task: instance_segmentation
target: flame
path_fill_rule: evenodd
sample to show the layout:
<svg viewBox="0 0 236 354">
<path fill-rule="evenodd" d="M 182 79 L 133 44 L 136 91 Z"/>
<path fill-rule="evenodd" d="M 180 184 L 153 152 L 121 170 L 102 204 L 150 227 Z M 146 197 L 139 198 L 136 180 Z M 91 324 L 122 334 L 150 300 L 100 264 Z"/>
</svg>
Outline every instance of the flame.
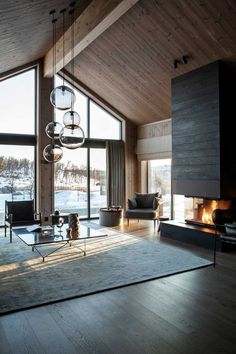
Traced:
<svg viewBox="0 0 236 354">
<path fill-rule="evenodd" d="M 212 224 L 213 222 L 212 218 L 212 214 L 213 210 L 217 208 L 218 206 L 218 205 L 217 201 L 213 200 L 211 203 L 211 205 L 208 211 L 207 212 L 205 208 L 203 208 L 202 221 L 203 223 L 208 224 Z"/>
<path fill-rule="evenodd" d="M 207 213 L 205 208 L 204 207 L 203 209 L 202 222 L 206 224 L 208 224 L 212 223 L 212 219 L 210 214 L 208 212 Z"/>
</svg>

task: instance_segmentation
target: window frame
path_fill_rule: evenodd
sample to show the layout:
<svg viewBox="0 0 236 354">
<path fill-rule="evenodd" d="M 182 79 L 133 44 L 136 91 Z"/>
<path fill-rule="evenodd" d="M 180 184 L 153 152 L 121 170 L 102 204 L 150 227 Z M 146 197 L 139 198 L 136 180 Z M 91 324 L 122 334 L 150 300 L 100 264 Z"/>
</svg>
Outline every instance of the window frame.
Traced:
<svg viewBox="0 0 236 354">
<path fill-rule="evenodd" d="M 34 70 L 34 91 L 35 95 L 34 114 L 34 134 L 30 134 L 2 133 L 0 131 L 0 141 L 1 141 L 0 145 L 23 146 L 32 146 L 34 149 L 34 197 L 35 209 L 38 201 L 37 190 L 37 178 L 38 174 L 37 151 L 37 132 L 38 110 L 38 72 L 39 68 L 38 64 L 36 64 L 6 76 L 0 81 L 4 81 L 16 76 L 23 74 L 28 71 Z M 0 228 L 4 226 L 0 224 Z"/>
<path fill-rule="evenodd" d="M 79 88 L 74 81 L 70 79 L 63 73 L 57 73 L 56 75 L 65 80 L 65 82 L 87 98 L 87 136 L 82 147 L 87 148 L 87 201 L 88 199 L 87 206 L 87 218 L 80 218 L 86 220 L 98 219 L 98 217 L 91 217 L 91 212 L 90 183 L 90 148 L 102 149 L 106 148 L 106 141 L 119 141 L 123 140 L 123 131 L 122 127 L 123 121 L 110 112 L 110 110 L 104 107 Z M 91 102 L 93 103 L 110 115 L 111 117 L 119 122 L 119 139 L 108 139 L 90 138 L 90 125 L 91 121 L 90 116 L 90 108 Z M 56 121 L 56 109 L 54 109 L 54 118 Z M 55 197 L 54 199 L 54 210 L 55 208 Z M 55 77 L 54 79 L 54 86 L 55 84 Z M 55 180 L 55 174 L 54 176 L 54 182 Z M 55 195 L 55 190 L 53 192 Z"/>
</svg>

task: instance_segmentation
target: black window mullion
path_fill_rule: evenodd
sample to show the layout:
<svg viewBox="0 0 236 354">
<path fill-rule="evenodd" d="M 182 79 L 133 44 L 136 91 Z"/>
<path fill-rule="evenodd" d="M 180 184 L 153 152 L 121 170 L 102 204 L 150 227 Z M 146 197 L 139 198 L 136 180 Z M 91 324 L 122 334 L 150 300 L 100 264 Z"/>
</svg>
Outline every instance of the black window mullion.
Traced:
<svg viewBox="0 0 236 354">
<path fill-rule="evenodd" d="M 87 202 L 88 219 L 90 219 L 91 215 L 91 208 L 90 191 L 90 148 L 88 148 L 87 151 L 87 198 L 88 204 Z"/>
</svg>

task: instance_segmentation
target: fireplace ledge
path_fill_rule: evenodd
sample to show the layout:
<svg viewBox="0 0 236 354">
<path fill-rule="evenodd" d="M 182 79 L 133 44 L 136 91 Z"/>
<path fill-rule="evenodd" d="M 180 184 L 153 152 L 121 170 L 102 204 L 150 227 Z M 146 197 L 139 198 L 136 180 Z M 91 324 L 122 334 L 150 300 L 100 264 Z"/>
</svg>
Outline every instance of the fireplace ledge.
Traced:
<svg viewBox="0 0 236 354">
<path fill-rule="evenodd" d="M 178 222 L 174 220 L 169 221 L 165 221 L 161 222 L 160 229 L 160 236 L 184 242 L 209 249 L 214 249 L 214 240 L 215 230 L 207 227 L 187 224 L 183 222 Z M 220 250 L 220 244 L 221 243 L 217 242 L 217 250 Z"/>
</svg>

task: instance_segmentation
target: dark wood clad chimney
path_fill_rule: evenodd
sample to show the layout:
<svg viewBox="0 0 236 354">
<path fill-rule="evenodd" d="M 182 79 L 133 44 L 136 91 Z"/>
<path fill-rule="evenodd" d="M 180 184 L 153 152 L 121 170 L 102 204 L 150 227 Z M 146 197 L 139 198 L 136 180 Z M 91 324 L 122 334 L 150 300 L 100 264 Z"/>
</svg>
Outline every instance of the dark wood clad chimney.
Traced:
<svg viewBox="0 0 236 354">
<path fill-rule="evenodd" d="M 236 198 L 236 132 L 233 126 L 236 119 L 236 86 L 235 71 L 233 66 L 223 62 L 218 61 L 183 75 L 172 80 L 172 173 L 173 193 L 188 196 L 222 199 L 232 198 Z"/>
</svg>

